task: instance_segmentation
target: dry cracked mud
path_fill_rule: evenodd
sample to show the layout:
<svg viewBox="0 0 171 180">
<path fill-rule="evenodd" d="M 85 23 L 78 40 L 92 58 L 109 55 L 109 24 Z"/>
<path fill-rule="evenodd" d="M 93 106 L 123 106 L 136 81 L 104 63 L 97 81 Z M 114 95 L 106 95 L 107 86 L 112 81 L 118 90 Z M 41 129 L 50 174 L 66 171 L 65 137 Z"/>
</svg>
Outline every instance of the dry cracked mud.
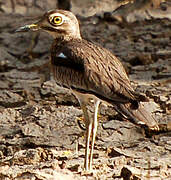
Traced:
<svg viewBox="0 0 171 180">
<path fill-rule="evenodd" d="M 82 112 L 75 97 L 71 94 L 69 90 L 61 88 L 55 84 L 49 69 L 49 51 L 52 40 L 50 36 L 44 32 L 36 33 L 26 33 L 18 34 L 14 33 L 15 29 L 22 25 L 34 21 L 26 15 L 17 14 L 18 12 L 9 13 L 11 6 L 3 4 L 6 12 L 0 12 L 0 127 L 0 179 L 5 180 L 20 180 L 27 179 L 31 180 L 70 179 L 139 179 L 162 180 L 171 178 L 171 69 L 171 20 L 166 18 L 160 19 L 152 19 L 134 22 L 126 24 L 113 19 L 107 19 L 97 15 L 86 17 L 78 16 L 83 37 L 89 40 L 102 45 L 114 53 L 123 63 L 136 90 L 144 93 L 151 99 L 148 107 L 153 113 L 163 130 L 158 133 L 149 134 L 143 129 L 134 125 L 130 122 L 121 120 L 113 109 L 102 104 L 99 115 L 99 124 L 95 147 L 93 167 L 93 172 L 89 174 L 82 172 L 83 167 L 85 143 L 84 138 L 84 131 L 79 128 L 77 122 L 78 118 L 82 116 Z M 53 0 L 49 6 L 53 6 Z"/>
</svg>

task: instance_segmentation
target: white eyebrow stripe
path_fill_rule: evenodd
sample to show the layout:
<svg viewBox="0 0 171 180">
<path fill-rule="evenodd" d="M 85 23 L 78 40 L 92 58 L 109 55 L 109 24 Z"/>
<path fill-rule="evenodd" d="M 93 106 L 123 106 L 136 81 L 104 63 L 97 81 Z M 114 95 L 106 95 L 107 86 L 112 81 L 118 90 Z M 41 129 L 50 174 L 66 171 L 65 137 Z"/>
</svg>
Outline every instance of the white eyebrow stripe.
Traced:
<svg viewBox="0 0 171 180">
<path fill-rule="evenodd" d="M 66 20 L 67 18 L 68 20 L 68 17 L 60 13 L 54 13 L 52 14 L 51 14 L 49 18 L 54 18 L 52 17 L 58 16 L 62 17 L 62 21 Z"/>
<path fill-rule="evenodd" d="M 57 56 L 64 59 L 67 59 L 67 55 L 66 57 L 63 53 L 61 53 Z"/>
</svg>

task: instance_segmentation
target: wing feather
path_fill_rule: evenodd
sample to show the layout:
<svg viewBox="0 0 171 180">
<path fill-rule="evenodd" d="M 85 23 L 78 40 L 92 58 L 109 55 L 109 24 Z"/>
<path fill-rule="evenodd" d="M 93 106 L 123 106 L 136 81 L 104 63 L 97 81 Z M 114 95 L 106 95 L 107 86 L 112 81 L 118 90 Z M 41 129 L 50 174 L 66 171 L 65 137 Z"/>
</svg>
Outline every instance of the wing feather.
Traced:
<svg viewBox="0 0 171 180">
<path fill-rule="evenodd" d="M 80 42 L 76 41 L 69 42 L 63 46 L 62 52 L 69 58 L 72 63 L 82 64 L 84 68 L 83 69 L 83 76 L 86 86 L 81 87 L 86 91 L 93 92 L 98 96 L 102 97 L 111 101 L 122 103 L 125 102 L 131 102 L 138 101 L 140 96 L 135 92 L 131 86 L 130 82 L 123 66 L 119 60 L 110 52 L 104 48 L 91 43 L 85 40 L 81 40 Z"/>
</svg>

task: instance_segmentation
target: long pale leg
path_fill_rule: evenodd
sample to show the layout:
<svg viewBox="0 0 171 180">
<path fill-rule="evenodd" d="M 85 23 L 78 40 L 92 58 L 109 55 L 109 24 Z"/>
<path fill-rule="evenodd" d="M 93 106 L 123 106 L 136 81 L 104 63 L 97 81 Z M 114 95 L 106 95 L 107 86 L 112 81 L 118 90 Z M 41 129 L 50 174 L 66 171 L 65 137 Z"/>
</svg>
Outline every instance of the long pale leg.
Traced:
<svg viewBox="0 0 171 180">
<path fill-rule="evenodd" d="M 89 149 L 90 145 L 90 140 L 92 128 L 92 125 L 93 123 L 91 115 L 86 106 L 83 102 L 81 105 L 82 111 L 83 109 L 85 123 L 86 127 L 86 143 L 85 156 L 84 167 L 86 171 L 90 170 L 89 167 L 90 169 L 89 164 L 89 157 L 90 147 Z"/>
<path fill-rule="evenodd" d="M 92 130 L 91 134 L 92 138 L 91 147 L 90 155 L 89 164 L 89 168 L 91 171 L 92 167 L 93 153 L 95 140 L 98 124 L 98 116 L 97 118 L 98 114 L 98 109 L 100 102 L 99 100 L 98 100 L 94 102 L 95 109 L 94 113 L 94 117 L 92 126 Z"/>
<path fill-rule="evenodd" d="M 93 151 L 95 140 L 95 138 L 97 130 L 97 119 L 98 107 L 100 103 L 100 101 L 96 98 L 92 98 L 92 95 L 90 99 L 89 98 L 91 96 L 87 95 L 84 95 L 78 92 L 74 91 L 75 96 L 76 96 L 79 101 L 81 108 L 83 111 L 86 128 L 86 143 L 85 156 L 84 167 L 86 171 L 87 171 L 91 170 L 92 164 L 93 155 Z M 91 99 L 94 99 L 94 107 L 93 110 L 91 105 L 90 107 L 89 101 Z M 91 140 L 91 148 L 91 152 L 90 149 L 90 140 Z M 92 140 L 90 139 L 91 138 L 92 138 Z M 93 116 L 94 114 L 94 118 Z"/>
</svg>

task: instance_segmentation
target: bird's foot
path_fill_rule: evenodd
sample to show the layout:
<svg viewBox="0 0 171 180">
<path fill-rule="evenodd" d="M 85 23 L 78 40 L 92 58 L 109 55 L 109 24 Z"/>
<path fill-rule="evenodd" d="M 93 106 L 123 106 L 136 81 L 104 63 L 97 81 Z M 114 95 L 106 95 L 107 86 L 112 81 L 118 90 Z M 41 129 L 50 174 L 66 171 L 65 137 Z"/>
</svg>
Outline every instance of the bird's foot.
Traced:
<svg viewBox="0 0 171 180">
<path fill-rule="evenodd" d="M 91 169 L 88 170 L 84 169 L 81 173 L 82 176 L 92 176 L 97 172 L 95 170 Z"/>
<path fill-rule="evenodd" d="M 84 122 L 84 117 L 82 116 L 78 117 L 76 117 L 76 121 L 80 129 L 84 130 L 85 131 L 86 130 Z M 102 118 L 102 115 L 98 114 L 97 116 L 98 120 Z"/>
</svg>

